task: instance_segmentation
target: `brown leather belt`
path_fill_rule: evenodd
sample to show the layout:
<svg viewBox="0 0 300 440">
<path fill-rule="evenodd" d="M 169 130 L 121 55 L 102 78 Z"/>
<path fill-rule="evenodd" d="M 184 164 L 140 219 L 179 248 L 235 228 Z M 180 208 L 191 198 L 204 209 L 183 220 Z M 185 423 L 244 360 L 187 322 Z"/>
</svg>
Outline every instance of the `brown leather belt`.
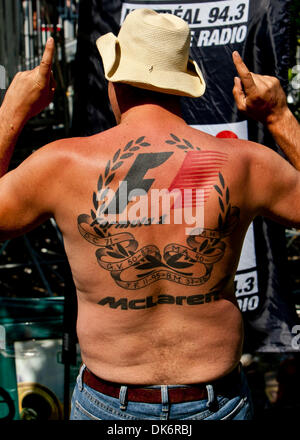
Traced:
<svg viewBox="0 0 300 440">
<path fill-rule="evenodd" d="M 169 403 L 177 403 L 200 400 L 208 398 L 206 386 L 208 384 L 201 383 L 196 384 L 175 386 L 177 387 L 168 388 L 168 399 Z M 161 403 L 161 391 L 160 387 L 156 388 L 149 388 L 145 385 L 127 385 L 127 400 L 129 401 L 149 403 Z M 83 374 L 83 381 L 86 385 L 95 390 L 102 393 L 115 398 L 119 398 L 121 384 L 112 382 L 109 382 L 99 378 L 86 368 L 85 367 Z M 234 370 L 222 378 L 210 383 L 214 388 L 215 395 L 216 394 L 226 393 L 239 383 L 240 377 L 240 363 Z"/>
</svg>

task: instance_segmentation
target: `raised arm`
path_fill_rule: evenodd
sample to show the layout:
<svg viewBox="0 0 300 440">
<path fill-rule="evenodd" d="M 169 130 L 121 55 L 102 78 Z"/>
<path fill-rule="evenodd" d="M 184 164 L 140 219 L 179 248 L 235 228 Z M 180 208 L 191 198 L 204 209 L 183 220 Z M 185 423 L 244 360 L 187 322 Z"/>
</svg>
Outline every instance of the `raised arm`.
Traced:
<svg viewBox="0 0 300 440">
<path fill-rule="evenodd" d="M 250 117 L 265 124 L 276 142 L 296 169 L 300 171 L 300 125 L 287 106 L 286 96 L 277 78 L 270 76 L 255 74 L 249 71 L 237 51 L 233 52 L 233 61 L 236 67 L 239 77 L 235 77 L 234 82 L 233 94 L 239 110 L 246 113 Z"/>
<path fill-rule="evenodd" d="M 47 41 L 43 56 L 40 65 L 32 70 L 17 73 L 7 91 L 2 105 L 0 109 L 0 177 L 4 175 L 7 171 L 16 142 L 26 122 L 31 118 L 47 107 L 52 100 L 55 89 L 55 82 L 51 71 L 54 52 L 55 47 L 53 37 Z"/>
<path fill-rule="evenodd" d="M 33 154 L 15 169 L 7 173 L 8 166 L 18 137 L 25 124 L 29 119 L 37 114 L 51 102 L 55 88 L 55 83 L 51 69 L 54 50 L 54 42 L 52 38 L 47 41 L 41 64 L 31 71 L 20 72 L 16 75 L 7 91 L 6 95 L 0 110 L 0 239 L 4 239 L 19 235 L 33 228 L 46 219 L 51 216 L 49 187 L 55 167 L 55 156 L 52 152 L 54 148 L 44 148 Z"/>
</svg>

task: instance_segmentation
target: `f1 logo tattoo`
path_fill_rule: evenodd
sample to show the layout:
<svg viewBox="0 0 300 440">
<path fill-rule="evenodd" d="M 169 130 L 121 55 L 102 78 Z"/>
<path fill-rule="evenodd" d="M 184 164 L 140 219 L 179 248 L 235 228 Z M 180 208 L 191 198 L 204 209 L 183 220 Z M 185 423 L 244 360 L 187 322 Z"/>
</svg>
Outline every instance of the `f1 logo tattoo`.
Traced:
<svg viewBox="0 0 300 440">
<path fill-rule="evenodd" d="M 115 200 L 112 200 L 110 204 L 104 213 L 108 212 L 120 214 L 124 211 L 128 203 L 128 196 L 132 191 L 141 190 L 141 194 L 144 190 L 147 194 L 151 186 L 155 179 L 143 179 L 148 170 L 158 167 L 168 160 L 173 153 L 174 152 L 163 152 L 161 153 L 144 153 L 138 154 L 128 173 L 118 189 L 115 196 Z"/>
</svg>

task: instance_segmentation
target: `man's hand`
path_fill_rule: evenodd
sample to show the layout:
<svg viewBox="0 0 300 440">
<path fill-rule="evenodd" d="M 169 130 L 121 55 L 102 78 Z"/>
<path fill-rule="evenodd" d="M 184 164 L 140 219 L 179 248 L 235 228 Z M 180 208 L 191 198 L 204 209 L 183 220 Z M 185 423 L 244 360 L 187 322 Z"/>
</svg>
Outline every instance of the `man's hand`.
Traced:
<svg viewBox="0 0 300 440">
<path fill-rule="evenodd" d="M 47 107 L 52 100 L 55 89 L 55 83 L 52 72 L 52 62 L 55 48 L 53 38 L 49 38 L 47 42 L 41 63 L 35 69 L 17 73 L 6 93 L 4 100 L 0 109 L 0 177 L 6 173 L 8 168 L 13 151 L 19 135 L 23 127 L 27 121 Z"/>
<path fill-rule="evenodd" d="M 249 117 L 267 124 L 272 123 L 280 119 L 284 113 L 288 110 L 286 99 L 286 96 L 277 78 L 270 76 L 255 74 L 249 71 L 247 67 L 244 63 L 238 52 L 234 51 L 233 54 L 233 61 L 240 77 L 234 77 L 234 84 L 233 93 L 237 106 L 239 110 L 246 113 Z"/>
<path fill-rule="evenodd" d="M 43 56 L 40 65 L 32 70 L 17 73 L 14 78 L 8 89 L 2 106 L 9 111 L 20 121 L 25 122 L 32 117 L 36 115 L 49 105 L 52 100 L 56 85 L 52 72 L 52 64 L 55 47 L 53 38 L 49 38 L 46 44 Z"/>
<path fill-rule="evenodd" d="M 300 125 L 288 107 L 286 97 L 278 79 L 274 77 L 255 74 L 249 71 L 247 67 L 242 60 L 237 51 L 233 52 L 233 60 L 240 78 L 235 77 L 234 82 L 233 94 L 239 110 L 245 112 L 248 116 L 265 124 L 276 142 L 296 169 L 300 172 Z"/>
</svg>

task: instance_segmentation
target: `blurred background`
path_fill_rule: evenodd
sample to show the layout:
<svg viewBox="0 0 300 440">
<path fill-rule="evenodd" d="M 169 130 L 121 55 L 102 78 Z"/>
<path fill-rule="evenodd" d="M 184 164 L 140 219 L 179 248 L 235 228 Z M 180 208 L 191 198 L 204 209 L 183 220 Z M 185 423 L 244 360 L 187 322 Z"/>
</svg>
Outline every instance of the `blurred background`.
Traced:
<svg viewBox="0 0 300 440">
<path fill-rule="evenodd" d="M 50 221 L 22 237 L 0 243 L 0 419 L 48 420 L 68 418 L 70 396 L 80 363 L 80 353 L 74 330 L 76 315 L 75 293 L 61 235 L 54 220 Z M 0 0 L 0 103 L 4 97 L 5 91 L 17 71 L 31 69 L 39 64 L 46 40 L 51 35 L 55 39 L 56 51 L 53 69 L 57 87 L 53 103 L 39 115 L 28 122 L 19 139 L 10 167 L 15 167 L 36 149 L 59 138 L 72 136 L 78 131 L 74 119 L 74 104 L 76 96 L 76 68 L 80 60 L 77 52 L 78 38 L 79 8 L 84 8 L 84 1 L 74 0 Z M 256 418 L 272 419 L 278 414 L 292 414 L 299 406 L 299 382 L 300 326 L 295 326 L 294 352 L 262 353 L 258 352 L 244 353 L 242 360 L 252 389 Z M 287 92 L 289 106 L 300 121 L 300 11 L 299 0 L 292 0 L 290 6 L 290 47 Z M 291 285 L 293 307 L 300 317 L 300 230 L 287 229 L 285 233 L 287 256 L 286 268 Z"/>
</svg>

